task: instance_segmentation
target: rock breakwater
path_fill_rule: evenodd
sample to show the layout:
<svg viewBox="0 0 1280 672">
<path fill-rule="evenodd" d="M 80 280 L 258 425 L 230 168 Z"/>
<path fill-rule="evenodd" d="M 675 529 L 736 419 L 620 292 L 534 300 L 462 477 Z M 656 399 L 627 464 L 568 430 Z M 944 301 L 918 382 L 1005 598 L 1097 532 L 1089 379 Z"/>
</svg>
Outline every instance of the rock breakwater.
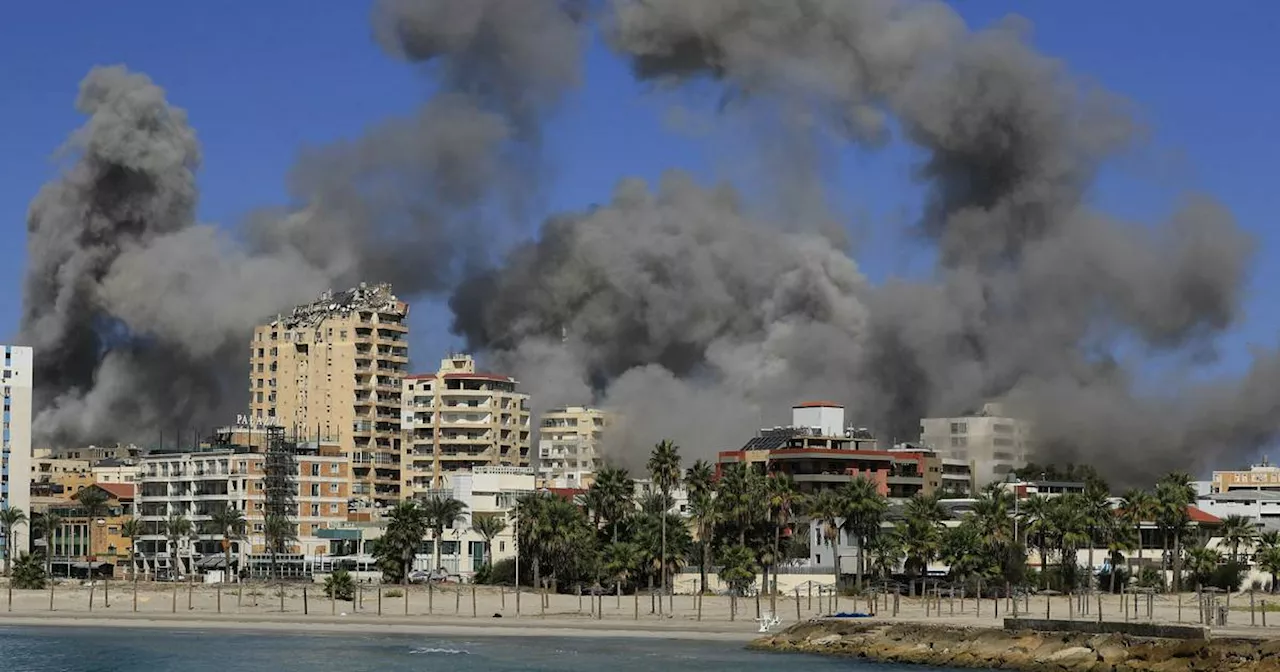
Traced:
<svg viewBox="0 0 1280 672">
<path fill-rule="evenodd" d="M 1120 634 L 1092 634 L 1061 632 L 1012 631 L 990 628 L 971 628 L 916 624 L 857 623 L 829 620 L 800 623 L 780 633 L 759 638 L 750 646 L 757 650 L 809 653 L 867 658 L 879 661 L 957 667 L 1038 671 L 1051 670 L 1087 672 L 1280 671 L 1280 640 L 1215 639 L 1211 640 L 1181 640 L 1138 637 Z"/>
</svg>

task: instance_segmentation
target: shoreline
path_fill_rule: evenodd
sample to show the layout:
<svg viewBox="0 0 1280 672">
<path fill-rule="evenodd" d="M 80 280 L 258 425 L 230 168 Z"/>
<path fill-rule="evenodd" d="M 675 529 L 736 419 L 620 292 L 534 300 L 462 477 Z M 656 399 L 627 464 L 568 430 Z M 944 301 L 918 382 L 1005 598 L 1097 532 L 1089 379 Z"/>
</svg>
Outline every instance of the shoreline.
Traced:
<svg viewBox="0 0 1280 672">
<path fill-rule="evenodd" d="M 753 629 L 710 627 L 691 628 L 688 623 L 641 623 L 626 627 L 617 624 L 534 618 L 493 619 L 481 625 L 474 621 L 434 617 L 428 622 L 418 619 L 383 617 L 377 619 L 355 616 L 311 616 L 300 619 L 287 616 L 253 615 L 229 615 L 222 617 L 203 614 L 197 616 L 138 614 L 113 614 L 106 616 L 84 613 L 0 613 L 0 628 L 52 628 L 65 627 L 215 631 L 250 633 L 351 634 L 400 634 L 445 637 L 545 637 L 641 639 L 667 639 L 748 644 L 760 634 Z"/>
</svg>

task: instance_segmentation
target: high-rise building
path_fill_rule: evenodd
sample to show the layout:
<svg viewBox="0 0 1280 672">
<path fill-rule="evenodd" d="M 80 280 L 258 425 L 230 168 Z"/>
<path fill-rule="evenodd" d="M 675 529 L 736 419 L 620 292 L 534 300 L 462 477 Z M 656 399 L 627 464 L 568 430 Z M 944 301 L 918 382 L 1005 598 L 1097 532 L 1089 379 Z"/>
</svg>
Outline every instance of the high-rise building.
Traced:
<svg viewBox="0 0 1280 672">
<path fill-rule="evenodd" d="M 537 474 L 539 488 L 588 488 L 594 480 L 595 473 L 603 466 L 600 448 L 604 430 L 612 423 L 612 415 L 600 409 L 578 406 L 570 406 L 550 410 L 541 415 L 539 427 Z"/>
<path fill-rule="evenodd" d="M 945 458 L 964 460 L 969 463 L 977 487 L 1005 479 L 1009 473 L 1026 465 L 1032 447 L 1031 426 L 1027 421 L 1009 417 L 999 403 L 988 403 L 977 413 L 959 417 L 921 419 L 921 443 L 932 448 Z"/>
<path fill-rule="evenodd" d="M 435 374 L 411 375 L 404 379 L 402 396 L 405 400 L 405 414 L 403 420 L 407 442 L 405 476 L 406 497 L 424 490 L 451 487 L 447 481 L 452 474 L 471 472 L 475 467 L 488 466 L 529 467 L 530 433 L 529 395 L 517 392 L 518 381 L 509 376 L 477 372 L 473 358 L 463 353 L 444 358 Z"/>
<path fill-rule="evenodd" d="M 2 400 L 2 424 L 0 428 L 0 508 L 20 508 L 31 517 L 30 497 L 32 464 L 31 427 L 32 412 L 33 352 L 30 347 L 0 346 L 3 355 L 0 361 L 0 396 Z M 26 524 L 15 527 L 13 548 L 20 554 L 26 552 L 29 547 L 30 532 Z M 0 558 L 4 557 L 10 545 L 4 537 L 4 531 L 0 529 Z"/>
<path fill-rule="evenodd" d="M 351 461 L 351 493 L 354 498 L 388 507 L 401 497 L 401 400 L 402 382 L 408 361 L 407 305 L 391 293 L 390 285 L 362 286 L 339 293 L 326 292 L 315 302 L 295 308 L 290 315 L 282 315 L 254 330 L 250 363 L 250 416 L 243 425 L 284 427 L 287 435 L 336 442 Z"/>
</svg>

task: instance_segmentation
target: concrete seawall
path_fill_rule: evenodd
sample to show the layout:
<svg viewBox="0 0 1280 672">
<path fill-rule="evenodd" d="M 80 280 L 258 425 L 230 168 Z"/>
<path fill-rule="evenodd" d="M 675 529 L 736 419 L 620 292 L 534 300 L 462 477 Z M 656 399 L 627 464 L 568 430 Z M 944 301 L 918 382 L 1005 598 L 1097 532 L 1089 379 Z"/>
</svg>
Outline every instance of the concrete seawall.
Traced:
<svg viewBox="0 0 1280 672">
<path fill-rule="evenodd" d="M 750 645 L 752 649 L 783 652 L 799 652 L 871 659 L 885 662 L 973 668 L 995 668 L 1032 671 L 1059 670 L 1086 672 L 1176 672 L 1197 670 L 1233 672 L 1280 671 L 1280 640 L 1265 640 L 1143 637 L 1118 632 L 1098 633 L 1063 631 L 1049 632 L 1025 629 L 970 628 L 917 624 L 890 624 L 829 619 L 800 623 L 776 635 L 759 638 Z"/>
<path fill-rule="evenodd" d="M 1062 632 L 1084 634 L 1122 634 L 1136 637 L 1187 640 L 1210 640 L 1210 629 L 1203 626 L 1132 622 L 1099 622 L 1076 620 L 1005 618 L 1004 629 L 1008 631 L 1018 631 L 1023 630 L 1049 632 Z"/>
</svg>

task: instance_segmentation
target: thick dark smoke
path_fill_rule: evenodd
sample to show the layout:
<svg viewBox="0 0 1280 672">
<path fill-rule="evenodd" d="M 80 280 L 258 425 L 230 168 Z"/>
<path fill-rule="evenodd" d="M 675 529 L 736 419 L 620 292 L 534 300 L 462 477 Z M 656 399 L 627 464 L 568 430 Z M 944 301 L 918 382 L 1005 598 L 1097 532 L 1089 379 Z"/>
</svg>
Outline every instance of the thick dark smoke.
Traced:
<svg viewBox="0 0 1280 672">
<path fill-rule="evenodd" d="M 1161 226 L 1119 221 L 1087 205 L 1099 167 L 1143 138 L 1126 102 L 1081 80 L 1029 46 L 1017 21 L 974 33 L 943 3 L 900 0 L 725 0 L 713 3 L 682 0 L 383 0 L 373 12 L 373 37 L 393 56 L 422 67 L 433 94 L 416 113 L 378 125 L 358 139 L 304 153 L 288 181 L 295 210 L 257 212 L 245 222 L 242 245 L 192 221 L 198 148 L 182 117 L 146 79 L 117 69 L 90 74 L 80 104 L 90 121 L 74 139 L 78 162 L 33 203 L 24 336 L 40 349 L 46 435 L 79 438 L 120 433 L 122 425 L 170 422 L 219 406 L 215 390 L 240 388 L 241 350 L 249 325 L 331 285 L 390 280 L 402 296 L 451 291 L 456 330 L 475 348 L 525 381 L 540 407 L 591 402 L 615 407 L 630 419 L 613 440 L 624 462 L 667 435 L 700 457 L 735 446 L 758 426 L 782 422 L 792 401 L 834 397 L 886 441 L 916 439 L 921 416 L 958 414 L 999 398 L 1036 423 L 1043 460 L 1094 460 L 1122 479 L 1250 455 L 1275 436 L 1279 364 L 1265 352 L 1245 379 L 1199 383 L 1171 380 L 1153 395 L 1138 392 L 1138 374 L 1150 361 L 1211 356 L 1217 336 L 1237 323 L 1252 244 L 1221 206 L 1194 194 Z M 585 27 L 595 19 L 610 46 L 656 87 L 718 87 L 726 115 L 763 110 L 785 132 L 769 141 L 744 140 L 778 163 L 779 203 L 747 203 L 728 186 L 708 188 L 674 171 L 656 185 L 624 180 L 604 206 L 549 218 L 537 239 L 517 246 L 493 265 L 494 240 L 511 239 L 539 186 L 543 125 L 579 83 Z M 925 156 L 915 173 L 926 195 L 914 233 L 938 253 L 930 278 L 869 285 L 835 235 L 818 235 L 830 215 L 820 183 L 823 136 L 873 151 L 896 133 Z"/>
</svg>

